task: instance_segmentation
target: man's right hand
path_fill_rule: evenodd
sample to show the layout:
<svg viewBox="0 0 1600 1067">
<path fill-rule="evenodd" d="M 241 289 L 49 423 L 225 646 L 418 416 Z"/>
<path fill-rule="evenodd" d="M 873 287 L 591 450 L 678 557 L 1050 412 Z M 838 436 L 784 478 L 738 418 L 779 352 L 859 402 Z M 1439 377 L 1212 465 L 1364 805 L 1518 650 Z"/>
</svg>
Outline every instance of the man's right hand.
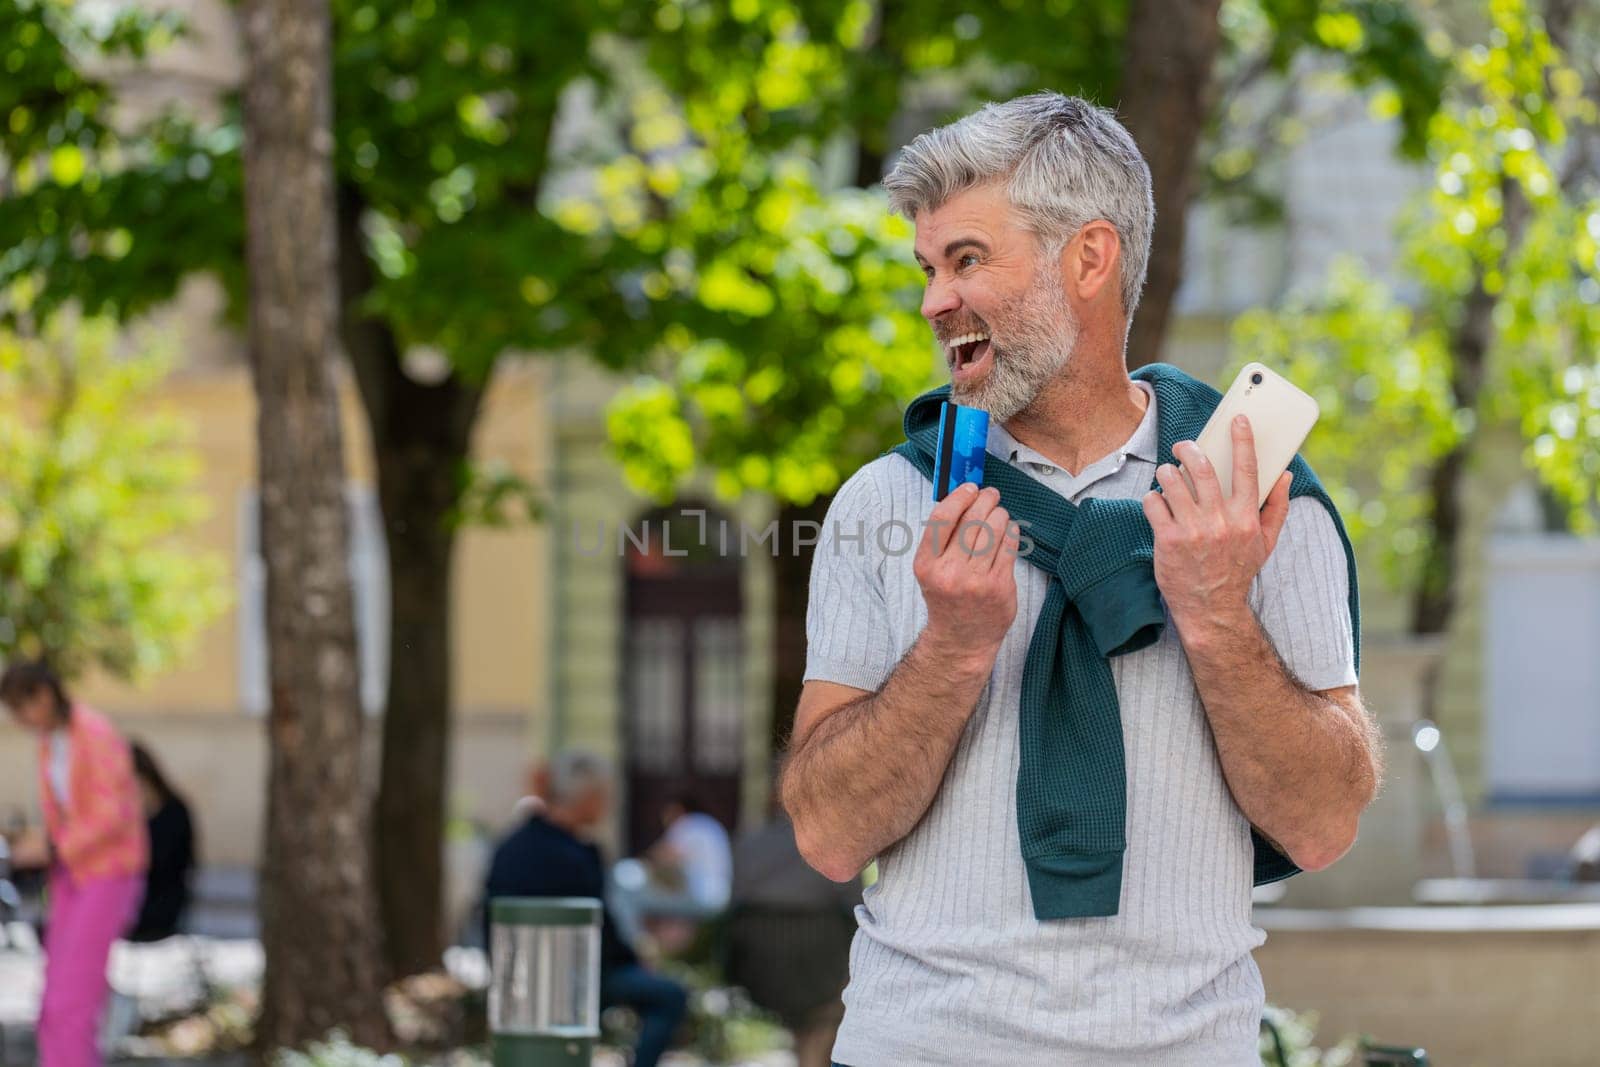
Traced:
<svg viewBox="0 0 1600 1067">
<path fill-rule="evenodd" d="M 995 657 L 1016 613 L 1015 562 L 1021 540 L 995 490 L 963 484 L 933 507 L 912 566 L 927 606 L 929 622 L 875 693 L 815 678 L 803 687 L 792 741 L 782 774 L 782 800 L 794 824 L 797 845 L 809 865 L 837 883 L 854 879 L 872 858 L 907 835 L 928 810 L 993 671 Z M 819 548 L 819 565 L 828 562 Z"/>
<path fill-rule="evenodd" d="M 991 663 L 1016 614 L 1016 588 L 1013 568 L 1020 540 L 1007 511 L 999 506 L 1000 492 L 991 486 L 981 489 L 971 483 L 962 483 L 932 509 L 912 567 L 929 610 L 928 635 L 953 654 L 985 657 Z"/>
</svg>

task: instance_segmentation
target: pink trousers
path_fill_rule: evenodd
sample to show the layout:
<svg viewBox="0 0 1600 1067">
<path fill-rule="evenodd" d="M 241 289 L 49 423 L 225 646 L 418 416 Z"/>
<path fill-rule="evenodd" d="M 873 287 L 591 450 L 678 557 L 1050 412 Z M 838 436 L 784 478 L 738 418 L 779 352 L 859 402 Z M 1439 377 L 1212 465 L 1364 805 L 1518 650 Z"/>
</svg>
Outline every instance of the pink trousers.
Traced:
<svg viewBox="0 0 1600 1067">
<path fill-rule="evenodd" d="M 107 966 L 111 945 L 132 924 L 143 897 L 144 877 L 136 875 L 77 881 L 59 865 L 51 870 L 49 884 L 50 908 L 45 942 L 46 960 L 45 983 L 37 1031 L 40 1067 L 98 1067 L 102 1062 L 98 1043 L 101 1015 L 108 995 Z"/>
</svg>

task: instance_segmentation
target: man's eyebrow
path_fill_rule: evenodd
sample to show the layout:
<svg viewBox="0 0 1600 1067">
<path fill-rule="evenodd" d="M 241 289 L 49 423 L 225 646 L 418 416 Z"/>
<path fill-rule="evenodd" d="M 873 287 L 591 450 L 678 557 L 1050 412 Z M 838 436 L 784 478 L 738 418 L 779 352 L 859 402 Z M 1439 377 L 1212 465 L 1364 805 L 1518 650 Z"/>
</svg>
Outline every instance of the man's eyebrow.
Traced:
<svg viewBox="0 0 1600 1067">
<path fill-rule="evenodd" d="M 973 247 L 986 254 L 990 252 L 990 247 L 982 240 L 976 237 L 967 236 L 955 239 L 946 244 L 943 250 L 943 257 L 947 259 L 954 255 L 956 251 L 966 247 Z M 914 256 L 918 263 L 927 266 L 928 264 L 920 252 L 913 250 Z"/>
<path fill-rule="evenodd" d="M 987 254 L 990 250 L 986 243 L 975 237 L 962 237 L 951 241 L 945 246 L 944 253 L 945 259 L 953 256 L 956 251 L 967 246 L 975 247 L 980 251 Z"/>
</svg>

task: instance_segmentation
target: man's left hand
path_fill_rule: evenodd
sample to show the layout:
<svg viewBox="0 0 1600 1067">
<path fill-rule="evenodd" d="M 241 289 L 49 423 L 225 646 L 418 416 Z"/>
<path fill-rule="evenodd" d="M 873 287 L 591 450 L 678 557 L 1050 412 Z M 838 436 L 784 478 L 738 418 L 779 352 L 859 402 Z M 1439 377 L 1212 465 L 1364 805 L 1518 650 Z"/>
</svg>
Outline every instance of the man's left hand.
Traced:
<svg viewBox="0 0 1600 1067">
<path fill-rule="evenodd" d="M 1177 465 L 1163 464 L 1156 473 L 1162 491 L 1151 490 L 1143 499 L 1143 508 L 1154 532 L 1154 572 L 1159 587 L 1176 624 L 1225 621 L 1248 609 L 1249 587 L 1274 548 L 1287 515 L 1291 475 L 1286 471 L 1274 486 L 1263 508 L 1258 511 L 1259 485 L 1253 434 L 1245 416 L 1237 416 L 1230 427 L 1233 447 L 1232 493 L 1225 497 L 1212 464 L 1193 440 L 1176 443 L 1173 451 L 1194 484 L 1192 493 Z"/>
</svg>

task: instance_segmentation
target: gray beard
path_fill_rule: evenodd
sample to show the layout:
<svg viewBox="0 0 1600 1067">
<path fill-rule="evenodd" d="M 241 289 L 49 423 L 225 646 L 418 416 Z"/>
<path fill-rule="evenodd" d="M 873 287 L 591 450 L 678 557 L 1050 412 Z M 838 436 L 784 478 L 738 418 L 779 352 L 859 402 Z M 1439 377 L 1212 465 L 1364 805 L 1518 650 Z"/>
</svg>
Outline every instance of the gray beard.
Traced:
<svg viewBox="0 0 1600 1067">
<path fill-rule="evenodd" d="M 1069 363 L 1080 332 L 1079 322 L 1060 292 L 1058 280 L 1047 273 L 1023 297 L 1007 305 L 991 328 L 991 368 L 983 380 L 971 385 L 952 385 L 951 397 L 956 403 L 988 411 L 992 420 L 1004 423 L 1028 407 L 1047 383 L 1061 373 Z"/>
</svg>

